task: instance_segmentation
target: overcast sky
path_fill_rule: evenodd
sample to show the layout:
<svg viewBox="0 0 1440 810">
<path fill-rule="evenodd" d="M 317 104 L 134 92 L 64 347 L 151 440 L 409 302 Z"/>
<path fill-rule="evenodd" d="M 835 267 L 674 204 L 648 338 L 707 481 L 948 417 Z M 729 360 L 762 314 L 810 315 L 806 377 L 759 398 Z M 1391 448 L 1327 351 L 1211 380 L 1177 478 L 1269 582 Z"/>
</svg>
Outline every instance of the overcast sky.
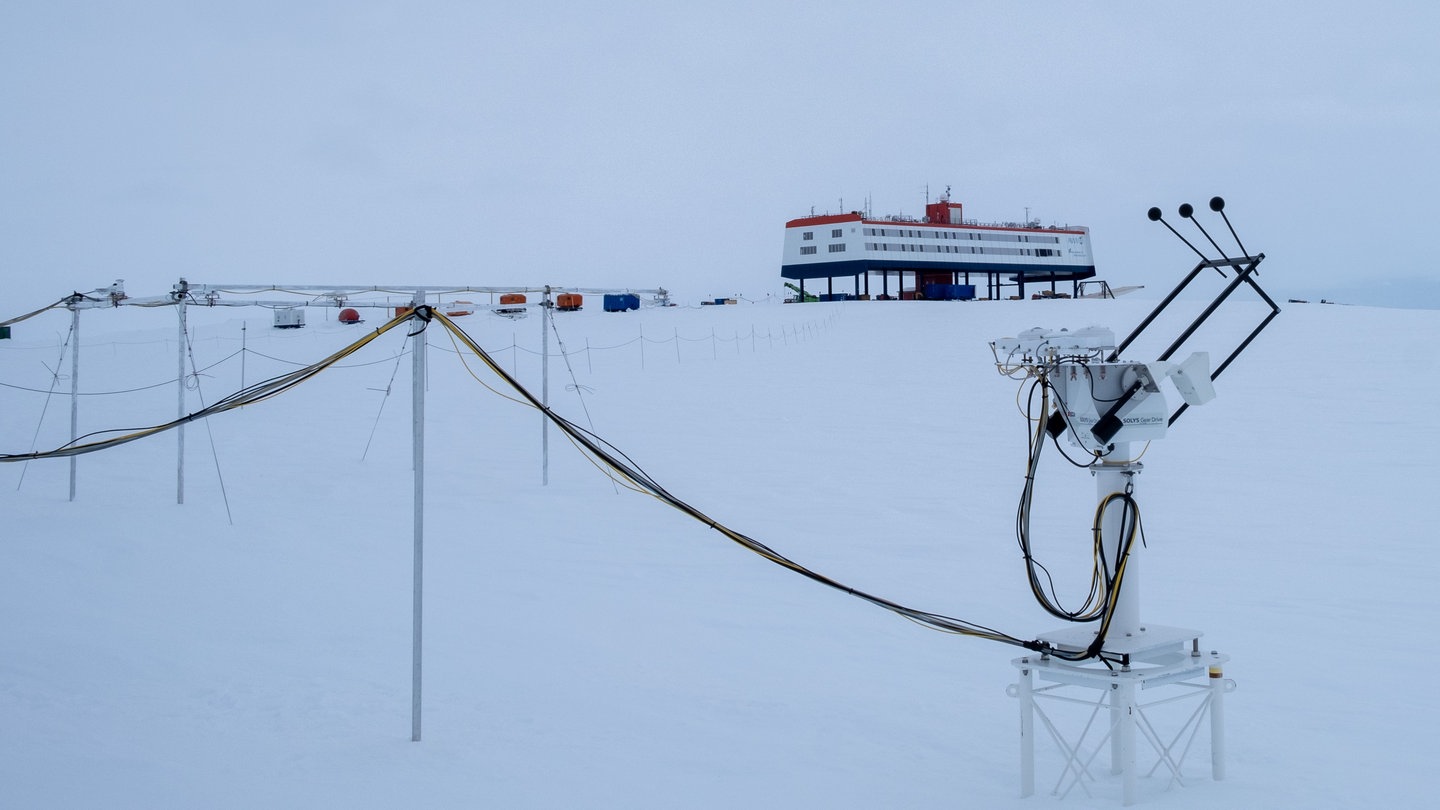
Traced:
<svg viewBox="0 0 1440 810">
<path fill-rule="evenodd" d="M 1329 296 L 1351 301 L 1440 306 L 1429 205 L 1440 178 L 1440 5 L 1433 2 L 990 2 L 540 2 L 83 2 L 7 0 L 0 16 L 0 318 L 123 278 L 131 295 L 163 294 L 181 276 L 200 283 L 667 286 L 686 296 L 778 294 L 783 222 L 810 213 L 856 208 L 915 215 L 948 186 L 971 218 L 1089 225 L 1100 278 L 1167 289 L 1195 258 L 1144 213 L 1153 204 L 1167 212 L 1220 194 L 1246 248 L 1268 254 L 1263 276 L 1275 296 Z"/>
</svg>

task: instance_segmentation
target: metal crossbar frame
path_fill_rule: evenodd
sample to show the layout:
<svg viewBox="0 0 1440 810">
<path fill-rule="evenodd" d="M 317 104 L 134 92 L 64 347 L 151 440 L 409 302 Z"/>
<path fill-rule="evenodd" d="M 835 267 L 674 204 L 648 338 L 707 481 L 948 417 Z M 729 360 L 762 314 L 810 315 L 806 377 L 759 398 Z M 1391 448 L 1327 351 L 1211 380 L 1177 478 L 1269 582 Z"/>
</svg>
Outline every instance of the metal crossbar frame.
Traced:
<svg viewBox="0 0 1440 810">
<path fill-rule="evenodd" d="M 1085 796 L 1094 798 L 1090 786 L 1098 781 L 1090 766 L 1107 746 L 1111 752 L 1111 774 L 1121 776 L 1124 805 L 1135 803 L 1138 776 L 1136 730 L 1156 757 L 1143 776 L 1151 778 L 1164 766 L 1169 775 L 1166 787 L 1186 785 L 1183 767 L 1205 720 L 1210 720 L 1213 779 L 1224 779 L 1223 694 L 1234 689 L 1234 682 L 1223 678 L 1221 666 L 1229 657 L 1213 652 L 1202 656 L 1197 649 L 1189 654 L 1171 652 L 1134 666 L 1117 669 L 1080 665 L 1043 656 L 1029 656 L 1012 661 L 1021 674 L 1020 681 L 1009 688 L 1010 695 L 1020 699 L 1021 729 L 1021 796 L 1034 793 L 1034 717 L 1038 717 L 1064 759 L 1051 793 L 1063 799 L 1078 785 Z M 1071 742 L 1054 717 L 1043 709 L 1041 702 L 1082 705 L 1090 710 Z M 1174 732 L 1166 736 L 1148 709 L 1189 700 L 1195 701 L 1195 707 Z M 1169 694 L 1142 701 L 1138 694 L 1167 687 Z M 1076 689 L 1093 689 L 1098 694 L 1092 699 L 1069 694 Z M 1110 710 L 1109 722 L 1096 723 L 1103 710 Z M 1051 684 L 1036 688 L 1036 676 Z"/>
</svg>

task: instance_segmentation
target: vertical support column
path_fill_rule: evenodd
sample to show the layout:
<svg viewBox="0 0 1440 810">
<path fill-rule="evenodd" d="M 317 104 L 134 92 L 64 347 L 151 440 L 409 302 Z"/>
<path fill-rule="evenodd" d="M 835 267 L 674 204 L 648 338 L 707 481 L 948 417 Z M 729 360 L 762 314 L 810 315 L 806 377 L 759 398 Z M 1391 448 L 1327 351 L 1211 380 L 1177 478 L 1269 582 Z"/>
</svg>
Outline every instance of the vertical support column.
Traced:
<svg viewBox="0 0 1440 810">
<path fill-rule="evenodd" d="M 548 368 L 549 362 L 548 339 L 550 319 L 553 305 L 551 298 L 551 287 L 546 284 L 541 302 L 542 310 L 542 404 L 548 411 L 548 399 L 549 381 Z M 549 421 L 548 414 L 542 412 L 542 485 L 548 486 L 548 429 Z"/>
<path fill-rule="evenodd" d="M 424 443 L 425 387 L 426 360 L 425 351 L 428 339 L 425 322 L 416 319 L 415 341 L 413 349 L 412 384 L 412 456 L 414 481 L 413 498 L 413 546 L 412 647 L 412 742 L 421 741 L 422 696 L 423 572 Z M 425 303 L 424 292 L 417 292 L 411 306 L 416 310 Z"/>
<path fill-rule="evenodd" d="M 1113 749 L 1112 772 L 1122 775 L 1124 806 L 1131 806 L 1135 803 L 1137 778 L 1135 762 L 1136 757 L 1135 738 L 1135 682 L 1124 678 L 1121 683 L 1117 683 L 1111 694 L 1112 716 L 1118 727 L 1112 731 L 1112 738 L 1116 745 Z"/>
<path fill-rule="evenodd" d="M 1225 780 L 1225 743 L 1224 695 L 1226 688 L 1226 684 L 1221 664 L 1217 663 L 1208 668 L 1209 685 L 1210 717 L 1212 762 L 1212 776 L 1215 781 Z"/>
<path fill-rule="evenodd" d="M 1034 704 L 1033 687 L 1034 673 L 1033 669 L 1026 668 L 1021 670 L 1021 677 L 1017 685 L 1017 695 L 1020 705 L 1021 763 L 1020 784 L 1020 797 L 1025 798 L 1034 794 Z"/>
<path fill-rule="evenodd" d="M 185 376 L 185 351 L 188 335 L 186 313 L 186 300 L 188 296 L 188 282 L 182 277 L 175 287 L 174 296 L 177 302 L 179 327 L 179 336 L 177 376 L 177 419 L 182 419 L 186 415 Z M 183 421 L 177 429 L 177 504 L 183 505 L 184 499 L 185 426 Z"/>
<path fill-rule="evenodd" d="M 80 349 L 79 314 L 78 302 L 72 302 L 71 309 L 72 314 L 71 351 L 71 405 L 70 438 L 73 445 L 78 437 L 78 366 Z M 69 460 L 69 501 L 75 501 L 77 492 L 77 456 L 71 456 Z"/>
<path fill-rule="evenodd" d="M 1109 637 L 1118 639 L 1138 633 L 1140 625 L 1139 606 L 1140 577 L 1139 566 L 1139 547 L 1132 547 L 1126 562 L 1126 573 L 1109 627 Z M 1121 460 L 1116 463 L 1102 463 L 1093 468 L 1097 487 L 1097 505 L 1112 494 L 1125 492 L 1132 486 L 1134 477 L 1140 468 L 1140 464 L 1130 462 L 1130 443 L 1121 442 L 1115 445 L 1109 457 Z M 1123 509 L 1112 507 L 1103 514 L 1101 526 L 1105 567 L 1113 573 L 1122 541 Z"/>
<path fill-rule="evenodd" d="M 1119 682 L 1112 682 L 1108 700 L 1110 721 L 1111 775 L 1123 774 L 1124 748 L 1121 733 L 1124 712 L 1122 699 L 1119 690 L 1121 688 Z"/>
</svg>

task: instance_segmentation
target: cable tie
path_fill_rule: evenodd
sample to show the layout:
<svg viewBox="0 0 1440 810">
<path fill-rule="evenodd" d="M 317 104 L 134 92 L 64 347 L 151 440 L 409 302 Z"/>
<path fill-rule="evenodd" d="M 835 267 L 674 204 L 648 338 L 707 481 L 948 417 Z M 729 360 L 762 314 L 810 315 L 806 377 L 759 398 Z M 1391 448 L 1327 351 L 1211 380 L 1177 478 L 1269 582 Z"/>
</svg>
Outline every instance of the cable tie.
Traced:
<svg viewBox="0 0 1440 810">
<path fill-rule="evenodd" d="M 423 304 L 416 307 L 412 310 L 412 317 L 421 321 L 421 326 L 415 331 L 407 334 L 407 338 L 417 336 L 424 332 L 434 316 L 433 309 L 428 305 Z"/>
</svg>

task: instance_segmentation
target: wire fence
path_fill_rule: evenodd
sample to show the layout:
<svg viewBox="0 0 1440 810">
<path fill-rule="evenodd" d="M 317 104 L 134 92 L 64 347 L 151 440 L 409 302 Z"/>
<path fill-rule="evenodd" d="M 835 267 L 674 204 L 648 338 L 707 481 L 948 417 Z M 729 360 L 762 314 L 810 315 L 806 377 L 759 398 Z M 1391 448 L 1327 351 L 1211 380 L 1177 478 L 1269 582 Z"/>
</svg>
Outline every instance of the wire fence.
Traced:
<svg viewBox="0 0 1440 810">
<path fill-rule="evenodd" d="M 835 325 L 838 315 L 831 313 L 825 317 L 796 323 L 762 327 L 752 324 L 743 332 L 738 327 L 727 330 L 711 327 L 708 334 L 682 335 L 678 327 L 672 327 L 669 334 L 657 337 L 654 330 L 649 334 L 640 326 L 636 335 L 626 340 L 597 345 L 587 336 L 582 347 L 558 351 L 551 347 L 550 356 L 585 362 L 589 372 L 593 373 L 596 358 L 628 358 L 642 370 L 669 363 L 671 356 L 676 364 L 708 359 L 719 360 L 723 346 L 725 355 L 742 356 L 799 345 L 819 338 Z M 486 349 L 494 356 L 525 354 L 532 357 L 543 357 L 544 351 L 540 348 L 521 344 L 513 333 L 511 345 Z"/>
<path fill-rule="evenodd" d="M 7 424 L 18 427 L 16 420 L 32 425 L 37 435 L 48 422 L 51 430 L 60 429 L 59 409 L 48 407 L 51 399 L 68 398 L 72 353 L 78 352 L 82 361 L 79 388 L 72 393 L 92 404 L 85 407 L 84 422 L 91 423 L 98 417 L 96 399 L 116 398 L 114 406 L 98 406 L 112 418 L 127 418 L 144 411 L 137 395 L 153 400 L 153 392 L 183 384 L 189 397 L 197 396 L 202 379 L 210 390 L 241 389 L 256 379 L 287 369 L 303 368 L 314 362 L 311 357 L 289 357 L 296 345 L 290 337 L 265 329 L 251 330 L 242 322 L 238 335 L 217 333 L 215 326 L 189 326 L 185 339 L 186 369 L 183 378 L 172 373 L 138 380 L 136 368 L 158 369 L 157 362 L 165 362 L 182 348 L 179 337 L 119 335 L 86 341 L 77 348 L 68 333 L 56 332 L 56 340 L 6 346 L 0 373 L 0 391 L 22 396 L 5 407 Z M 502 363 L 507 360 L 511 374 L 538 375 L 546 358 L 557 364 L 549 373 L 569 377 L 566 387 L 579 386 L 575 377 L 580 368 L 591 378 L 637 370 L 645 372 L 753 357 L 790 350 L 823 338 L 839 321 L 834 309 L 813 318 L 769 325 L 717 326 L 698 332 L 637 322 L 633 337 L 615 340 L 615 323 L 577 323 L 562 317 L 551 317 L 551 339 L 513 329 L 505 346 L 493 322 L 479 322 L 477 332 L 488 332 L 486 351 Z M 384 357 L 333 364 L 335 370 L 381 367 L 387 371 L 412 350 L 408 341 Z M 455 353 L 451 345 L 434 344 L 435 351 Z M 26 395 L 43 404 L 23 405 Z M 348 338 L 354 333 L 336 331 L 331 334 Z M 315 342 L 306 341 L 305 348 L 317 351 Z"/>
</svg>

